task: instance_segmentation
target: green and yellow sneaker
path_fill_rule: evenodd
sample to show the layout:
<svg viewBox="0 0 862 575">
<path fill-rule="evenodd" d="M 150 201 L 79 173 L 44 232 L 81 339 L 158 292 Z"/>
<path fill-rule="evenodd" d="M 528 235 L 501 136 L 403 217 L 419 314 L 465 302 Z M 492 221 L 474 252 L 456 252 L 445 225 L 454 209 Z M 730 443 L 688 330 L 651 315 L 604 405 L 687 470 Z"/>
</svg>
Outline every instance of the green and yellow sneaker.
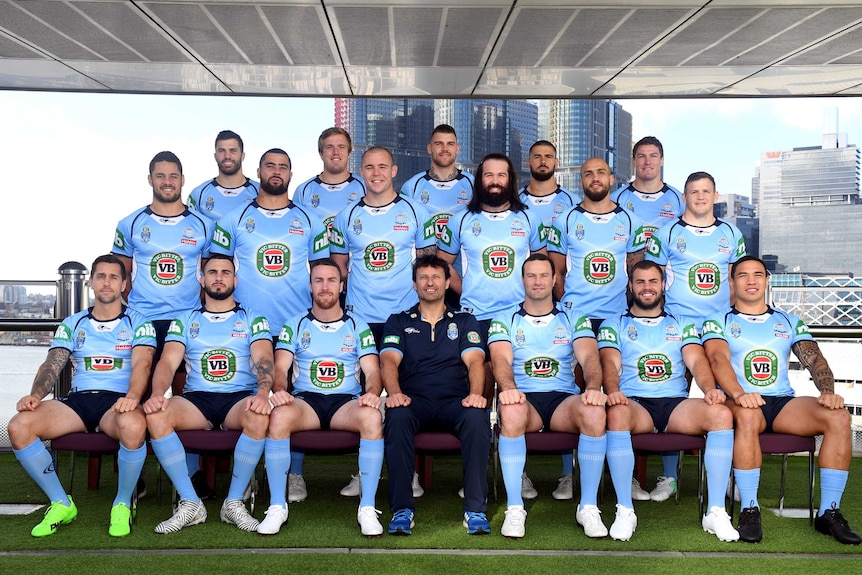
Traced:
<svg viewBox="0 0 862 575">
<path fill-rule="evenodd" d="M 112 507 L 110 517 L 109 535 L 113 537 L 123 537 L 129 535 L 131 530 L 132 512 L 123 502 Z"/>
<path fill-rule="evenodd" d="M 57 502 L 52 502 L 46 511 L 43 520 L 31 530 L 31 535 L 35 537 L 43 537 L 55 534 L 60 525 L 71 523 L 76 519 L 78 512 L 76 507 L 70 496 L 69 498 L 70 504 L 67 506 Z"/>
</svg>

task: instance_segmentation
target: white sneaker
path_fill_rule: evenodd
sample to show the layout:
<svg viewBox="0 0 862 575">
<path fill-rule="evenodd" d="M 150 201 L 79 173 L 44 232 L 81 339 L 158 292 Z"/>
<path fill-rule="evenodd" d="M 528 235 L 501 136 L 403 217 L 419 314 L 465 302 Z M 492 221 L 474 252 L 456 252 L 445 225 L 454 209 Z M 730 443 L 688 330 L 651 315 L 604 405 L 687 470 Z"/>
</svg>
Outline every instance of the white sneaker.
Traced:
<svg viewBox="0 0 862 575">
<path fill-rule="evenodd" d="M 637 518 L 634 509 L 624 507 L 624 506 L 617 504 L 616 509 L 615 520 L 610 529 L 610 535 L 614 540 L 625 541 L 630 540 L 637 526 Z"/>
<path fill-rule="evenodd" d="M 412 489 L 412 493 L 414 498 L 419 498 L 424 495 L 424 491 L 423 487 L 419 483 L 418 473 L 414 472 L 413 480 L 411 485 Z"/>
<path fill-rule="evenodd" d="M 631 493 L 631 499 L 639 501 L 649 501 L 651 498 L 650 493 L 643 489 L 636 478 L 632 476 Z"/>
<path fill-rule="evenodd" d="M 552 497 L 556 500 L 571 500 L 573 497 L 573 478 L 571 474 L 565 474 L 558 479 L 558 486 L 552 493 Z"/>
<path fill-rule="evenodd" d="M 677 484 L 675 478 L 671 477 L 659 476 L 657 479 L 657 485 L 650 493 L 650 500 L 658 502 L 665 501 L 675 494 L 677 490 Z"/>
<path fill-rule="evenodd" d="M 585 534 L 591 538 L 599 538 L 608 536 L 608 531 L 601 519 L 601 512 L 596 505 L 587 505 L 582 508 L 579 505 L 576 515 L 576 519 L 577 523 L 583 526 Z"/>
<path fill-rule="evenodd" d="M 507 508 L 503 525 L 501 529 L 501 535 L 510 538 L 523 538 L 525 534 L 525 522 L 527 513 L 523 506 L 517 505 L 512 505 Z"/>
<path fill-rule="evenodd" d="M 240 530 L 250 532 L 256 531 L 259 525 L 259 521 L 250 515 L 242 500 L 225 500 L 221 508 L 220 514 L 220 518 L 223 522 L 236 525 Z"/>
<path fill-rule="evenodd" d="M 357 520 L 361 530 L 361 534 L 367 537 L 373 537 L 382 535 L 383 531 L 383 528 L 377 517 L 383 512 L 377 510 L 372 506 L 365 506 L 358 509 Z"/>
<path fill-rule="evenodd" d="M 182 528 L 202 523 L 207 519 L 207 512 L 203 502 L 196 502 L 186 499 L 181 499 L 178 504 L 175 513 L 168 519 L 158 524 L 154 530 L 156 533 L 163 534 L 181 531 Z"/>
<path fill-rule="evenodd" d="M 721 541 L 736 541 L 740 538 L 737 530 L 733 528 L 730 518 L 723 507 L 714 506 L 709 509 L 709 513 L 702 518 L 702 526 L 704 531 L 715 535 Z"/>
<path fill-rule="evenodd" d="M 347 497 L 357 497 L 361 495 L 361 479 L 359 474 L 355 475 L 351 475 L 351 479 L 349 483 L 344 487 L 340 490 L 340 495 Z"/>
<path fill-rule="evenodd" d="M 257 526 L 257 533 L 264 535 L 273 535 L 278 533 L 282 525 L 288 520 L 289 512 L 288 506 L 274 505 L 270 505 L 265 514 L 265 519 Z"/>
<path fill-rule="evenodd" d="M 526 473 L 522 473 L 522 478 L 521 495 L 523 499 L 534 499 L 538 496 L 538 492 L 534 487 L 532 482 Z"/>
<path fill-rule="evenodd" d="M 288 495 L 287 499 L 289 503 L 301 502 L 305 500 L 308 495 L 305 481 L 303 475 L 293 474 L 288 474 Z"/>
</svg>

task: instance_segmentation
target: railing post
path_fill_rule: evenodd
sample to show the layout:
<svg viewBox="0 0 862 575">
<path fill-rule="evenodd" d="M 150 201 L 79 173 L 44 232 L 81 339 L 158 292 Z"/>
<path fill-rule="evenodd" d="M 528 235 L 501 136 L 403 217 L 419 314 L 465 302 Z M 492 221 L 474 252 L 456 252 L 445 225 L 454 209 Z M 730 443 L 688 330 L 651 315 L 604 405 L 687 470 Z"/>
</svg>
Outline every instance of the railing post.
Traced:
<svg viewBox="0 0 862 575">
<path fill-rule="evenodd" d="M 57 281 L 57 288 L 55 310 L 55 317 L 61 321 L 67 317 L 84 309 L 89 306 L 89 295 L 87 277 L 87 268 L 79 262 L 70 261 L 62 264 L 58 270 L 60 277 Z M 64 397 L 69 393 L 71 386 L 71 365 L 66 365 L 55 390 L 55 397 Z"/>
</svg>

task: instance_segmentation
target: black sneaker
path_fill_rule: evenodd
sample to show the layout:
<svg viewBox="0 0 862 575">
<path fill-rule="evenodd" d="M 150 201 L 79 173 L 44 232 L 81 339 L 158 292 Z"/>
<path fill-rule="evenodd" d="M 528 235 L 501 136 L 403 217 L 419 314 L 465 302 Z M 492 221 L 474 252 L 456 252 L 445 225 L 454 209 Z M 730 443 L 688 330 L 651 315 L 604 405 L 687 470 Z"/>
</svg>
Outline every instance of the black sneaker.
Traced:
<svg viewBox="0 0 862 575">
<path fill-rule="evenodd" d="M 843 544 L 851 544 L 856 545 L 862 542 L 860 535 L 850 528 L 847 521 L 843 516 L 838 508 L 833 508 L 825 511 L 824 515 L 815 517 L 814 525 L 816 530 L 821 533 L 833 536 L 839 542 Z"/>
<path fill-rule="evenodd" d="M 740 540 L 751 543 L 759 543 L 762 539 L 762 533 L 761 516 L 759 507 L 749 507 L 744 509 L 740 512 L 739 521 L 737 529 L 739 533 Z"/>
<path fill-rule="evenodd" d="M 202 471 L 199 470 L 194 473 L 191 479 L 193 486 L 198 496 L 202 500 L 206 500 L 215 499 L 217 495 L 214 489 L 209 486 Z"/>
</svg>

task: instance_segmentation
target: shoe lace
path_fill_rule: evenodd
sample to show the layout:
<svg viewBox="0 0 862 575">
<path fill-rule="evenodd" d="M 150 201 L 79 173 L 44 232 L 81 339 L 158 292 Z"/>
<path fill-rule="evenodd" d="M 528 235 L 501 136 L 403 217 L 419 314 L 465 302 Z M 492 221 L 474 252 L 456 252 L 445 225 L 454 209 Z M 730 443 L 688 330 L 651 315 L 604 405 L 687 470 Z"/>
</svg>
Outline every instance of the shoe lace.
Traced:
<svg viewBox="0 0 862 575">
<path fill-rule="evenodd" d="M 843 516 L 839 509 L 833 504 L 832 508 L 827 510 L 823 515 L 830 514 L 832 521 L 839 523 L 843 527 L 849 528 L 849 524 L 847 520 Z"/>
<path fill-rule="evenodd" d="M 757 513 L 753 507 L 743 509 L 740 515 L 739 523 L 740 527 L 754 523 L 756 523 L 757 519 Z"/>
<path fill-rule="evenodd" d="M 480 512 L 466 512 L 467 518 L 469 522 L 474 520 L 487 521 L 485 514 Z"/>
</svg>

